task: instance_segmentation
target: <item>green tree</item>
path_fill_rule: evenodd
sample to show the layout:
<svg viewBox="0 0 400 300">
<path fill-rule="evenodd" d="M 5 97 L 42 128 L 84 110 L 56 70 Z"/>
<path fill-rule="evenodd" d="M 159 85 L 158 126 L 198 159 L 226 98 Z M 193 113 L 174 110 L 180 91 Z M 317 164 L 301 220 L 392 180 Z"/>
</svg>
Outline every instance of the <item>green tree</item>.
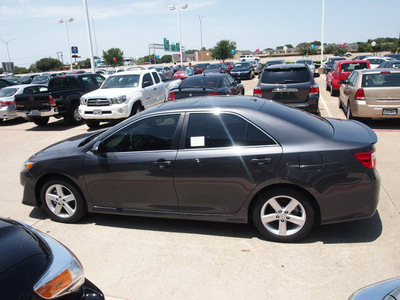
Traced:
<svg viewBox="0 0 400 300">
<path fill-rule="evenodd" d="M 304 43 L 306 42 L 299 44 L 297 47 L 298 52 L 303 56 L 314 55 L 318 53 L 318 50 L 316 49 L 312 49 L 310 43 Z"/>
<path fill-rule="evenodd" d="M 57 59 L 51 58 L 42 58 L 35 63 L 35 68 L 39 71 L 44 72 L 52 70 L 57 70 L 61 69 L 62 66 L 62 62 Z"/>
<path fill-rule="evenodd" d="M 294 48 L 292 44 L 286 44 L 285 46 L 288 48 Z"/>
<path fill-rule="evenodd" d="M 108 65 L 115 66 L 113 67 L 123 65 L 124 60 L 123 59 L 123 51 L 118 48 L 112 48 L 106 51 L 103 51 L 103 61 Z"/>
<path fill-rule="evenodd" d="M 31 71 L 27 69 L 27 68 L 15 66 L 14 71 L 15 74 L 25 74 L 30 72 Z"/>
<path fill-rule="evenodd" d="M 172 62 L 172 55 L 165 55 L 161 57 L 160 62 L 163 63 L 168 63 Z"/>
<path fill-rule="evenodd" d="M 229 58 L 233 58 L 232 50 L 236 50 L 236 41 L 222 40 L 217 43 L 215 47 L 211 49 L 212 55 L 213 58 L 219 60 L 224 61 Z"/>
<path fill-rule="evenodd" d="M 87 58 L 87 59 L 79 61 L 78 64 L 79 68 L 83 69 L 81 68 L 83 68 L 87 69 L 85 68 L 91 68 L 91 65 L 90 58 Z"/>
</svg>

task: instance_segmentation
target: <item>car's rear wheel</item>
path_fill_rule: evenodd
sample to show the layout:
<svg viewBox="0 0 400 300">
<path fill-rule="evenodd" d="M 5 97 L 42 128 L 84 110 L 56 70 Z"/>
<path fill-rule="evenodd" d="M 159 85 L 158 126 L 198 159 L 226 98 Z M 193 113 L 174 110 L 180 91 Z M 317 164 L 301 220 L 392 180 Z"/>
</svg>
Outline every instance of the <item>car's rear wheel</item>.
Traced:
<svg viewBox="0 0 400 300">
<path fill-rule="evenodd" d="M 346 113 L 346 118 L 350 120 L 350 119 L 354 119 L 353 115 L 352 114 L 351 108 L 350 101 L 348 101 Z"/>
<path fill-rule="evenodd" d="M 330 91 L 331 96 L 336 96 L 337 93 L 336 92 L 333 88 L 333 84 L 332 86 L 331 84 Z"/>
<path fill-rule="evenodd" d="M 308 197 L 303 193 L 294 189 L 278 188 L 273 190 L 262 193 L 257 199 L 252 212 L 253 221 L 256 227 L 264 236 L 270 240 L 280 242 L 292 242 L 300 239 L 307 235 L 314 225 L 315 213 Z"/>
<path fill-rule="evenodd" d="M 65 115 L 64 119 L 67 124 L 74 125 L 79 125 L 83 123 L 83 119 L 79 113 L 79 103 L 73 103 L 71 106 L 70 112 Z"/>
<path fill-rule="evenodd" d="M 31 121 L 38 126 L 45 126 L 49 121 L 49 117 L 33 117 L 29 119 Z"/>
<path fill-rule="evenodd" d="M 330 91 L 330 89 L 328 83 L 326 83 L 326 91 Z"/>
<path fill-rule="evenodd" d="M 46 212 L 47 212 L 52 220 L 60 222 L 69 223 L 78 221 L 86 214 L 87 210 L 83 197 L 76 186 L 65 179 L 56 177 L 47 181 L 43 186 L 40 194 L 42 203 Z"/>
</svg>

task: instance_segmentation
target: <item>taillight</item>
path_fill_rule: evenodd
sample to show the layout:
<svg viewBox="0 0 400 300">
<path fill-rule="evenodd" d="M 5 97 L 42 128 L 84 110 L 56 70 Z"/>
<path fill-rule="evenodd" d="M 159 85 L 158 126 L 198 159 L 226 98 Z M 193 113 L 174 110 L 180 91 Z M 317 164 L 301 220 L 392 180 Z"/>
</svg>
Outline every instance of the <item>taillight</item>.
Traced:
<svg viewBox="0 0 400 300">
<path fill-rule="evenodd" d="M 209 91 L 208 94 L 210 96 L 215 95 L 219 95 L 219 93 L 215 91 Z"/>
<path fill-rule="evenodd" d="M 2 107 L 6 107 L 10 105 L 12 102 L 10 101 L 0 101 L 0 109 Z"/>
<path fill-rule="evenodd" d="M 375 169 L 376 167 L 376 162 L 375 149 L 372 149 L 372 150 L 365 152 L 359 152 L 354 154 L 354 155 L 358 161 L 359 161 L 367 168 L 371 169 Z"/>
<path fill-rule="evenodd" d="M 313 85 L 310 87 L 309 94 L 318 94 L 319 92 L 319 86 L 317 85 Z"/>
<path fill-rule="evenodd" d="M 176 97 L 175 92 L 170 92 L 168 96 L 168 101 L 172 101 L 176 100 Z"/>
<path fill-rule="evenodd" d="M 56 102 L 53 96 L 49 95 L 49 100 L 50 106 L 56 106 Z"/>
<path fill-rule="evenodd" d="M 354 100 L 365 100 L 365 96 L 364 91 L 361 87 L 361 89 L 358 89 L 354 97 Z"/>
<path fill-rule="evenodd" d="M 257 87 L 253 89 L 253 96 L 263 97 L 262 96 L 262 92 L 260 87 Z"/>
</svg>

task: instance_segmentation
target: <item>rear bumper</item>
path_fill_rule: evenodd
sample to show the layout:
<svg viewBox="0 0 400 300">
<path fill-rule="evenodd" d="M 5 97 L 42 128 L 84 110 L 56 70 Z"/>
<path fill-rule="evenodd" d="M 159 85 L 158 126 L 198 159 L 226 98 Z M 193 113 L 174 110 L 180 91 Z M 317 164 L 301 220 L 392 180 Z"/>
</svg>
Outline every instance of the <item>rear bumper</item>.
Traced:
<svg viewBox="0 0 400 300">
<path fill-rule="evenodd" d="M 5 108 L 0 109 L 0 118 L 3 119 L 11 119 L 16 118 L 18 117 L 14 109 L 10 109 L 9 107 L 5 107 Z"/>
<path fill-rule="evenodd" d="M 34 110 L 36 109 L 28 110 L 20 110 L 16 111 L 16 115 L 20 117 L 26 118 L 29 117 L 49 117 L 58 114 L 58 109 L 57 107 L 53 107 L 48 110 Z"/>
<path fill-rule="evenodd" d="M 400 118 L 400 105 L 399 103 L 391 105 L 391 104 L 382 105 L 376 106 L 378 105 L 368 105 L 366 101 L 352 101 L 351 104 L 351 109 L 352 115 L 356 117 L 375 118 Z M 397 110 L 397 113 L 392 115 L 384 114 L 384 109 L 389 110 L 393 109 Z"/>
</svg>

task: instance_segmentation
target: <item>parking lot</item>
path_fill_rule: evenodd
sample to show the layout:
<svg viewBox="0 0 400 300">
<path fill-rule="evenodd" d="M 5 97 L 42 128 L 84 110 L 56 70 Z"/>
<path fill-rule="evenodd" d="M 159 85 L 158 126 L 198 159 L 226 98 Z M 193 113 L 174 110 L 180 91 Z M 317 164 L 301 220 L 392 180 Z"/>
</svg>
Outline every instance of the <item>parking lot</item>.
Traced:
<svg viewBox="0 0 400 300">
<path fill-rule="evenodd" d="M 400 236 L 400 192 L 398 171 L 400 167 L 400 122 L 396 120 L 365 121 L 378 134 L 377 153 L 377 168 L 381 178 L 380 200 L 377 213 L 370 219 L 318 227 L 299 243 L 283 244 L 266 241 L 252 225 L 235 224 L 91 214 L 75 225 L 52 222 L 41 209 L 35 209 L 21 204 L 23 189 L 19 182 L 19 173 L 24 161 L 36 152 L 53 143 L 88 131 L 88 126 L 66 127 L 62 121 L 53 118 L 46 127 L 38 127 L 32 123 L 16 120 L 0 123 L 2 170 L 0 177 L 3 183 L 0 204 L 1 216 L 13 218 L 27 223 L 59 240 L 73 251 L 81 261 L 86 271 L 85 276 L 97 285 L 105 294 L 108 299 L 319 299 L 346 299 L 354 291 L 366 285 L 399 275 L 400 266 L 398 244 Z M 320 89 L 320 110 L 322 116 L 345 119 L 345 115 L 338 107 L 338 99 L 325 91 L 325 74 L 317 79 Z M 251 95 L 258 79 L 243 80 L 246 95 Z"/>
</svg>

